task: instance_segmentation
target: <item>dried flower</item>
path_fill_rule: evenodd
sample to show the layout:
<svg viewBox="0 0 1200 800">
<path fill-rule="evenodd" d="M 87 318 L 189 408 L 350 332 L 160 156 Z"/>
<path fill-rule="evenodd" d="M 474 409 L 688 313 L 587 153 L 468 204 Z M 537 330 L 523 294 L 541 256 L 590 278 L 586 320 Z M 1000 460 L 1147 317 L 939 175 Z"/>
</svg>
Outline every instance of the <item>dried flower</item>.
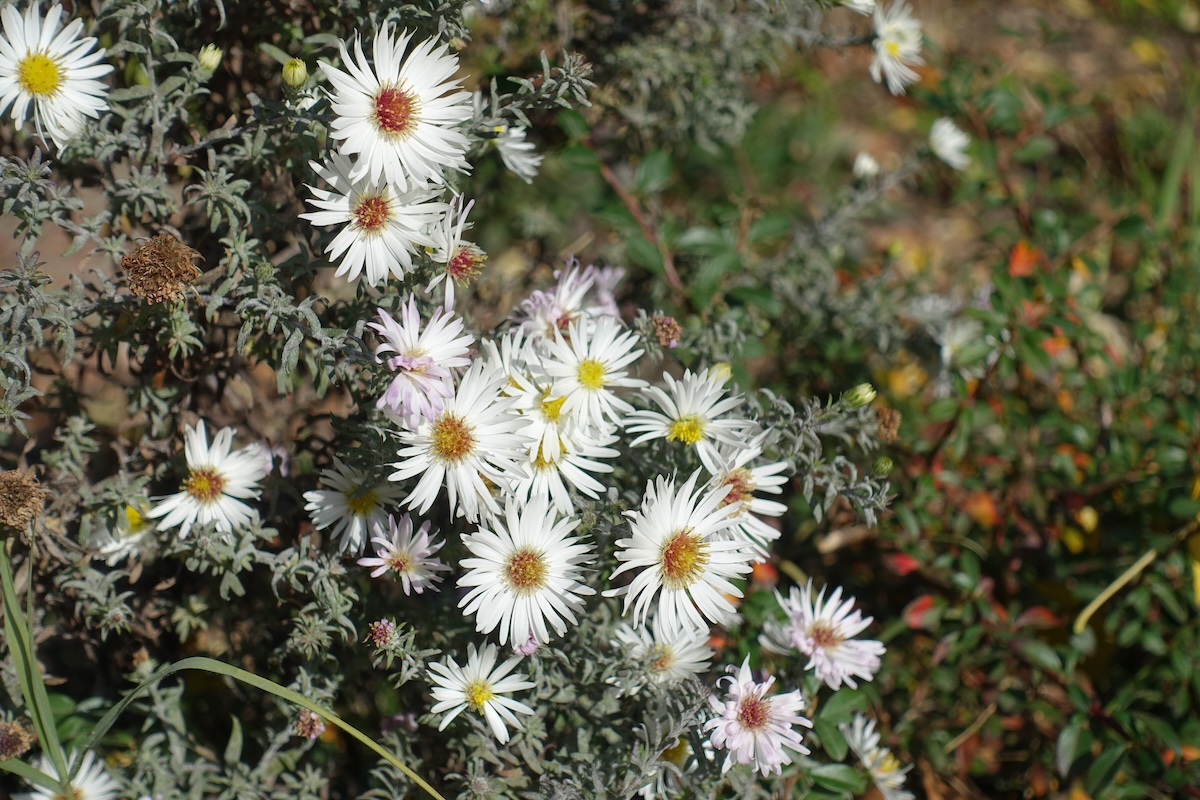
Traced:
<svg viewBox="0 0 1200 800">
<path fill-rule="evenodd" d="M 652 320 L 656 337 L 660 346 L 670 349 L 677 347 L 682 336 L 682 330 L 680 325 L 673 317 L 664 315 L 655 315 Z"/>
<path fill-rule="evenodd" d="M 127 275 L 131 291 L 151 304 L 174 300 L 181 296 L 186 286 L 198 278 L 202 271 L 192 262 L 201 255 L 169 234 L 159 234 L 149 241 L 141 245 L 122 259 L 121 266 Z"/>
<path fill-rule="evenodd" d="M 391 644 L 396 628 L 395 623 L 388 619 L 382 619 L 371 623 L 368 627 L 368 632 L 367 641 L 377 648 L 386 648 Z"/>
<path fill-rule="evenodd" d="M 305 709 L 300 711 L 294 726 L 296 735 L 304 737 L 312 741 L 316 739 L 325 731 L 326 725 L 320 716 L 309 710 Z"/>
<path fill-rule="evenodd" d="M 32 471 L 18 469 L 0 473 L 0 526 L 23 529 L 36 517 L 40 515 L 44 509 L 45 491 L 41 488 Z"/>
<path fill-rule="evenodd" d="M 29 750 L 35 740 L 32 733 L 18 722 L 12 721 L 0 722 L 0 760 L 6 760 L 19 757 Z"/>
<path fill-rule="evenodd" d="M 894 442 L 898 436 L 898 431 L 902 416 L 900 411 L 886 407 L 880 406 L 876 408 L 876 413 L 879 424 L 878 435 L 881 441 L 886 444 Z"/>
</svg>

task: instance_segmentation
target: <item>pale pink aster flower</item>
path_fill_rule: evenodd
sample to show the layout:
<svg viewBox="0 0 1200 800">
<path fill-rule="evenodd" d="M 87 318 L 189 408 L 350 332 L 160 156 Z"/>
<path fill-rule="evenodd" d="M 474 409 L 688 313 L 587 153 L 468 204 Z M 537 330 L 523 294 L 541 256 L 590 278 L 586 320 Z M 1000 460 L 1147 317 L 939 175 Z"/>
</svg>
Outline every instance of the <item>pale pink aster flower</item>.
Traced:
<svg viewBox="0 0 1200 800">
<path fill-rule="evenodd" d="M 556 285 L 551 291 L 535 291 L 522 303 L 523 317 L 520 324 L 526 331 L 537 337 L 552 338 L 556 330 L 566 332 L 571 321 L 580 321 L 584 324 L 590 324 L 593 319 L 606 315 L 606 305 L 591 296 L 601 273 L 595 266 L 582 267 L 577 259 L 571 257 L 564 269 L 555 272 Z M 606 278 L 611 279 L 611 273 L 605 273 Z"/>
<path fill-rule="evenodd" d="M 433 556 L 445 544 L 429 534 L 431 523 L 427 520 L 414 535 L 411 515 L 405 514 L 398 521 L 389 515 L 388 522 L 390 536 L 382 535 L 372 538 L 377 556 L 358 559 L 357 563 L 361 566 L 374 568 L 370 577 L 378 577 L 388 572 L 394 573 L 401 581 L 406 595 L 413 593 L 421 594 L 427 588 L 437 589 L 435 584 L 444 579 L 437 572 L 449 571 L 449 567 Z M 384 533 L 381 529 L 377 528 L 377 532 Z"/>
<path fill-rule="evenodd" d="M 440 413 L 446 401 L 455 395 L 451 370 L 469 366 L 468 352 L 474 341 L 473 335 L 463 333 L 463 320 L 439 309 L 434 312 L 423 331 L 414 295 L 410 295 L 407 302 L 401 306 L 399 323 L 382 309 L 378 309 L 379 323 L 370 323 L 382 340 L 375 352 L 376 358 L 396 374 L 385 393 L 377 402 L 377 407 L 389 409 L 405 419 L 415 416 L 430 420 Z"/>
<path fill-rule="evenodd" d="M 755 682 L 751 676 L 748 655 L 734 676 L 734 667 L 728 667 L 730 674 L 720 680 L 729 682 L 729 695 L 724 702 L 710 696 L 710 704 L 716 716 L 704 724 L 704 731 L 711 731 L 710 742 L 715 749 L 729 750 L 723 769 L 727 770 L 734 764 L 754 764 L 764 777 L 771 772 L 782 773 L 782 765 L 793 763 L 788 749 L 807 756 L 811 751 L 802 744 L 802 736 L 793 726 L 812 728 L 812 721 L 798 713 L 805 705 L 799 690 L 770 697 L 766 696 L 774 682 L 774 676 L 761 683 Z"/>
<path fill-rule="evenodd" d="M 873 620 L 870 616 L 864 619 L 860 611 L 854 609 L 854 597 L 842 602 L 842 589 L 838 586 L 826 600 L 824 587 L 814 599 L 811 579 L 802 590 L 792 586 L 787 600 L 776 590 L 776 598 L 790 619 L 782 626 L 770 625 L 760 640 L 767 649 L 780 650 L 781 641 L 810 657 L 804 669 L 810 669 L 832 689 L 837 690 L 844 683 L 853 688 L 858 687 L 855 678 L 870 681 L 880 666 L 880 658 L 885 651 L 884 644 L 875 640 L 856 640 L 852 638 L 867 628 Z"/>
<path fill-rule="evenodd" d="M 442 184 L 444 168 L 467 171 L 471 168 L 464 156 L 470 141 L 455 127 L 472 116 L 471 94 L 456 90 L 460 84 L 454 77 L 459 60 L 433 38 L 419 42 L 406 55 L 412 34 L 406 31 L 394 38 L 387 22 L 375 34 L 373 46 L 373 65 L 368 63 L 359 38 L 355 37 L 353 59 L 343 41 L 339 43 L 344 71 L 324 62 L 318 63 L 335 90 L 329 95 L 335 118 L 331 126 L 331 138 L 339 142 L 339 153 L 358 158 L 351 178 L 369 177 L 373 181 L 384 180 L 403 192 L 413 185 Z"/>
</svg>

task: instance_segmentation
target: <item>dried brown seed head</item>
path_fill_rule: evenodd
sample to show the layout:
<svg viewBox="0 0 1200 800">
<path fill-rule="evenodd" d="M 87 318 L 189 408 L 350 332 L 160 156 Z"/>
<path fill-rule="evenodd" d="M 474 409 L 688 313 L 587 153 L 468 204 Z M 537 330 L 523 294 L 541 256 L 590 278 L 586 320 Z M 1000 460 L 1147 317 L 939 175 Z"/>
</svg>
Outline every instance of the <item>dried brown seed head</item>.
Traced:
<svg viewBox="0 0 1200 800">
<path fill-rule="evenodd" d="M 43 512 L 45 500 L 45 491 L 41 488 L 32 471 L 18 469 L 0 473 L 0 527 L 6 526 L 21 529 L 25 528 L 31 521 Z"/>
<path fill-rule="evenodd" d="M 6 760 L 19 757 L 29 750 L 35 740 L 33 734 L 20 723 L 13 721 L 0 721 L 0 760 Z"/>
<path fill-rule="evenodd" d="M 199 277 L 201 271 L 192 261 L 201 255 L 171 235 L 161 234 L 140 245 L 122 259 L 121 266 L 126 273 L 131 291 L 151 304 L 177 299 L 181 296 L 185 288 Z"/>
</svg>

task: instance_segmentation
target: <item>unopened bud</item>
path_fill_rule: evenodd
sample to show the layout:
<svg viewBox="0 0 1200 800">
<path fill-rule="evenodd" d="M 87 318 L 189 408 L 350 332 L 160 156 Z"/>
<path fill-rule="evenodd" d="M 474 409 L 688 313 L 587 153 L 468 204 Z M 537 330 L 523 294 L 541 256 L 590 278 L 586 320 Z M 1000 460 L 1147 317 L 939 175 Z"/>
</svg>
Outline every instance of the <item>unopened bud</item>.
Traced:
<svg viewBox="0 0 1200 800">
<path fill-rule="evenodd" d="M 888 477 L 894 466 L 894 461 L 889 457 L 885 456 L 881 456 L 876 459 L 872 465 L 872 472 L 875 477 L 880 478 Z"/>
<path fill-rule="evenodd" d="M 285 83 L 292 88 L 299 88 L 305 83 L 308 77 L 308 72 L 307 67 L 304 61 L 298 58 L 293 58 L 284 64 L 282 70 L 282 76 Z"/>
<path fill-rule="evenodd" d="M 843 395 L 843 402 L 848 406 L 853 409 L 861 408 L 871 403 L 877 395 L 875 388 L 870 383 L 863 383 L 852 388 Z"/>
<path fill-rule="evenodd" d="M 223 55 L 222 49 L 212 44 L 207 44 L 198 53 L 197 58 L 200 68 L 208 72 L 213 72 L 220 66 Z"/>
<path fill-rule="evenodd" d="M 732 372 L 731 365 L 726 362 L 718 362 L 709 368 L 710 375 L 719 379 L 723 383 L 729 381 L 732 377 Z"/>
</svg>

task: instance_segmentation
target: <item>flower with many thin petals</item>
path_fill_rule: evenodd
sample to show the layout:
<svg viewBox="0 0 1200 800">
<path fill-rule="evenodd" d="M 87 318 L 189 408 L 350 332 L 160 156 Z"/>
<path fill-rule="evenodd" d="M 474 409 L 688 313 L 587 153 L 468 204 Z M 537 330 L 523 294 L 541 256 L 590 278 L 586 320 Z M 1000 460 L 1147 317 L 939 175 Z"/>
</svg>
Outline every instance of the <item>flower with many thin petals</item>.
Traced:
<svg viewBox="0 0 1200 800">
<path fill-rule="evenodd" d="M 533 144 L 526 140 L 527 128 L 520 126 L 516 127 L 501 123 L 493 128 L 498 135 L 491 141 L 499 153 L 505 167 L 526 183 L 530 183 L 537 174 L 544 157 L 536 152 Z"/>
<path fill-rule="evenodd" d="M 113 800 L 119 795 L 120 785 L 105 769 L 103 762 L 97 760 L 90 750 L 84 756 L 78 772 L 70 782 L 70 793 L 75 800 Z M 32 792 L 15 794 L 13 800 L 60 800 L 64 795 L 39 786 Z M 58 777 L 57 770 L 52 760 L 44 753 L 39 756 L 37 769 L 48 775 Z M 69 755 L 63 754 L 68 766 L 74 758 L 74 754 Z"/>
<path fill-rule="evenodd" d="M 479 633 L 489 633 L 498 628 L 500 643 L 524 641 L 532 634 L 539 643 L 551 639 L 550 628 L 561 637 L 569 624 L 577 624 L 576 614 L 583 609 L 586 596 L 595 594 L 595 590 L 583 582 L 583 567 L 594 559 L 593 548 L 571 534 L 579 524 L 578 518 L 559 517 L 544 498 L 536 497 L 523 507 L 510 495 L 503 516 L 462 539 L 471 555 L 459 564 L 467 572 L 458 580 L 458 587 L 470 589 L 458 604 L 465 615 L 474 615 Z"/>
<path fill-rule="evenodd" d="M 189 473 L 178 494 L 157 499 L 148 516 L 152 518 L 163 518 L 159 525 L 162 530 L 180 527 L 180 537 L 186 537 L 193 525 L 212 523 L 223 533 L 229 533 L 256 520 L 257 513 L 241 500 L 259 498 L 258 482 L 268 473 L 258 448 L 253 445 L 236 451 L 232 450 L 233 429 L 222 428 L 209 446 L 204 420 L 200 420 L 194 428 L 188 427 L 185 436 L 185 452 Z"/>
<path fill-rule="evenodd" d="M 95 557 L 102 559 L 110 566 L 114 566 L 123 560 L 152 547 L 154 541 L 152 534 L 157 526 L 149 520 L 150 500 L 144 496 L 131 499 L 118 515 L 115 530 L 108 530 L 100 543 L 100 547 Z"/>
<path fill-rule="evenodd" d="M 321 489 L 304 492 L 305 509 L 310 515 L 316 529 L 323 530 L 332 526 L 331 536 L 339 540 L 339 551 L 356 555 L 362 552 L 370 531 L 387 523 L 386 507 L 398 503 L 402 492 L 388 482 L 377 483 L 369 480 L 365 472 L 347 465 L 335 456 L 332 468 L 321 470 Z"/>
<path fill-rule="evenodd" d="M 356 180 L 367 176 L 373 183 L 382 180 L 402 192 L 416 186 L 444 183 L 443 169 L 470 170 L 464 155 L 470 142 L 455 126 L 472 117 L 471 94 L 456 90 L 461 84 L 453 77 L 458 68 L 458 59 L 432 37 L 408 48 L 413 34 L 405 30 L 394 38 L 388 22 L 373 37 L 373 64 L 368 63 L 360 40 L 356 34 L 353 58 L 343 42 L 339 43 L 344 71 L 322 61 L 320 67 L 334 88 L 330 96 L 334 117 L 330 133 L 343 155 L 358 157 L 351 178 Z"/>
<path fill-rule="evenodd" d="M 921 23 L 914 17 L 906 0 L 897 0 L 886 7 L 878 3 L 874 9 L 873 24 L 875 37 L 873 44 L 875 54 L 870 66 L 870 74 L 875 82 L 886 82 L 889 91 L 894 95 L 904 94 L 906 85 L 917 82 L 919 76 L 911 67 L 925 64 L 920 54 L 922 42 Z"/>
<path fill-rule="evenodd" d="M 496 667 L 498 648 L 490 643 L 477 651 L 474 645 L 470 643 L 466 667 L 460 667 L 452 656 L 441 662 L 432 662 L 429 667 L 429 677 L 433 683 L 432 694 L 437 703 L 430 709 L 433 714 L 445 713 L 438 730 L 444 730 L 453 719 L 467 709 L 484 718 L 499 743 L 504 745 L 509 739 L 508 727 L 523 729 L 516 713 L 530 715 L 535 712 L 532 708 L 507 696 L 509 693 L 536 687 L 524 674 L 512 673 L 521 658 L 513 657 Z"/>
<path fill-rule="evenodd" d="M 643 663 L 646 667 L 646 677 L 651 684 L 671 684 L 702 674 L 709 669 L 714 652 L 708 645 L 708 631 L 687 626 L 676 628 L 668 627 L 657 614 L 649 627 L 635 627 L 623 623 L 615 631 L 616 638 L 610 643 L 616 648 L 624 650 L 632 661 Z M 619 685 L 624 694 L 635 694 L 646 681 L 636 680 L 630 685 Z"/>
<path fill-rule="evenodd" d="M 469 366 L 468 352 L 474 341 L 473 335 L 463 333 L 464 321 L 438 308 L 422 331 L 415 296 L 410 295 L 407 302 L 401 305 L 399 322 L 382 309 L 378 309 L 379 323 L 369 323 L 382 340 L 375 352 L 376 359 L 396 374 L 388 388 L 376 403 L 379 408 L 387 408 L 403 418 L 415 416 L 430 420 L 441 411 L 445 402 L 455 394 L 451 370 Z"/>
<path fill-rule="evenodd" d="M 880 737 L 875 730 L 875 722 L 870 720 L 860 713 L 856 713 L 850 724 L 843 723 L 839 727 L 852 751 L 857 755 L 869 772 L 877 787 L 885 800 L 914 800 L 914 795 L 903 788 L 906 774 L 912 768 L 911 764 L 901 768 L 899 763 L 888 749 L 879 745 Z"/>
<path fill-rule="evenodd" d="M 756 492 L 780 494 L 788 479 L 780 474 L 789 468 L 790 464 L 781 461 L 754 467 L 747 466 L 762 454 L 765 433 L 741 446 L 720 445 L 714 448 L 700 451 L 701 461 L 712 476 L 709 486 L 726 491 L 722 504 L 738 506 L 739 515 L 733 532 L 739 535 L 755 550 L 756 560 L 766 560 L 768 544 L 780 537 L 780 531 L 764 522 L 759 516 L 779 517 L 788 510 L 784 504 L 756 496 Z"/>
<path fill-rule="evenodd" d="M 710 697 L 711 709 L 718 715 L 704 724 L 704 731 L 711 731 L 710 740 L 715 749 L 727 749 L 729 753 L 723 768 L 727 770 L 735 762 L 739 764 L 754 764 L 764 777 L 771 772 L 782 773 L 782 765 L 793 763 L 789 750 L 806 755 L 811 751 L 803 745 L 801 733 L 794 726 L 813 728 L 812 721 L 797 713 L 805 707 L 799 690 L 768 697 L 767 695 L 774 682 L 774 676 L 760 683 L 753 680 L 747 655 L 739 670 L 729 666 L 730 675 L 720 679 L 729 683 L 729 696 L 723 701 Z"/>
<path fill-rule="evenodd" d="M 342 226 L 325 251 L 331 260 L 341 260 L 335 276 L 346 276 L 353 283 L 365 269 L 367 284 L 374 286 L 386 281 L 389 274 L 401 280 L 413 269 L 412 257 L 418 246 L 432 246 L 434 241 L 425 230 L 440 221 L 449 210 L 448 204 L 434 200 L 437 195 L 420 185 L 406 191 L 399 191 L 383 180 L 352 177 L 353 163 L 344 155 L 333 152 L 327 165 L 310 161 L 311 166 L 332 189 L 328 190 L 308 186 L 313 195 L 307 202 L 318 210 L 299 215 L 318 227 Z"/>
<path fill-rule="evenodd" d="M 870 681 L 880 666 L 885 647 L 877 640 L 857 640 L 853 638 L 869 626 L 873 618 L 863 618 L 861 612 L 854 609 L 854 597 L 842 602 L 842 589 L 838 586 L 826 600 L 824 587 L 814 598 L 812 580 L 802 590 L 792 586 L 787 600 L 776 590 L 777 600 L 788 616 L 788 621 L 781 626 L 777 623 L 767 624 L 760 640 L 767 649 L 781 651 L 793 647 L 810 657 L 804 669 L 810 669 L 832 689 L 837 690 L 843 682 L 853 688 L 857 687 L 856 678 Z"/>
<path fill-rule="evenodd" d="M 475 244 L 463 239 L 464 228 L 468 227 L 467 217 L 474 204 L 474 200 L 464 203 L 464 197 L 460 195 L 451 202 L 449 211 L 440 225 L 434 227 L 430 234 L 433 241 L 431 257 L 434 262 L 444 265 L 444 271 L 438 273 L 425 289 L 429 293 L 440 283 L 444 283 L 445 309 L 452 310 L 455 304 L 455 285 L 467 285 L 478 276 L 487 260 L 487 254 Z"/>
<path fill-rule="evenodd" d="M 949 118 L 939 118 L 932 126 L 929 140 L 932 151 L 941 160 L 953 168 L 960 171 L 964 170 L 970 163 L 970 158 L 965 152 L 970 143 L 970 137 L 960 129 Z"/>
<path fill-rule="evenodd" d="M 645 351 L 637 349 L 638 339 L 636 333 L 624 329 L 618 319 L 601 316 L 588 331 L 580 327 L 577 322 L 569 322 L 567 339 L 556 328 L 553 340 L 547 341 L 546 372 L 554 381 L 552 392 L 555 396 L 564 398 L 562 413 L 579 413 L 587 425 L 600 425 L 606 419 L 613 424 L 620 424 L 621 415 L 633 412 L 633 407 L 616 395 L 615 390 L 646 387 L 645 381 L 628 376 L 627 370 Z"/>
<path fill-rule="evenodd" d="M 723 415 L 741 405 L 742 399 L 740 395 L 725 397 L 725 383 L 728 375 L 722 370 L 711 368 L 698 374 L 686 370 L 681 380 L 676 381 L 668 372 L 663 375 L 668 391 L 653 385 L 644 391 L 658 406 L 660 411 L 642 410 L 631 412 L 625 419 L 626 431 L 639 435 L 629 443 L 634 446 L 656 439 L 663 438 L 713 453 L 716 443 L 743 445 L 754 424 L 743 420 L 723 418 Z"/>
<path fill-rule="evenodd" d="M 657 597 L 657 615 L 667 627 L 706 628 L 708 622 L 722 624 L 733 619 L 736 612 L 728 597 L 743 597 L 742 591 L 730 581 L 750 571 L 750 552 L 741 541 L 722 540 L 719 535 L 735 524 L 736 507 L 720 505 L 726 493 L 696 486 L 700 475 L 698 470 L 682 486 L 676 487 L 675 480 L 661 477 L 649 483 L 641 507 L 635 512 L 629 510 L 631 537 L 618 540 L 616 558 L 622 563 L 611 577 L 633 570 L 638 570 L 629 585 L 606 591 L 605 596 L 625 596 L 623 614 L 633 608 L 635 624 L 644 624 L 652 603 Z"/>
<path fill-rule="evenodd" d="M 426 520 L 415 533 L 411 515 L 405 514 L 398 520 L 389 514 L 386 531 L 381 525 L 374 528 L 379 535 L 371 539 L 375 547 L 376 556 L 359 558 L 357 562 L 360 566 L 373 567 L 370 577 L 377 577 L 390 572 L 400 579 L 406 595 L 423 593 L 426 588 L 437 590 L 436 584 L 444 579 L 436 573 L 449 571 L 449 567 L 433 556 L 445 543 L 430 535 L 431 523 Z"/>
<path fill-rule="evenodd" d="M 112 64 L 99 63 L 106 53 L 103 48 L 93 51 L 98 40 L 92 37 L 79 39 L 84 22 L 76 18 L 61 31 L 56 32 L 63 13 L 62 5 L 55 3 L 42 21 L 38 0 L 30 0 L 23 17 L 12 4 L 0 10 L 4 33 L 0 38 L 0 114 L 12 106 L 12 118 L 19 129 L 28 116 L 32 116 L 41 138 L 48 136 L 60 152 L 82 131 L 87 118 L 98 119 L 100 112 L 109 109 L 104 98 L 108 87 L 98 79 L 112 71 Z"/>
</svg>

